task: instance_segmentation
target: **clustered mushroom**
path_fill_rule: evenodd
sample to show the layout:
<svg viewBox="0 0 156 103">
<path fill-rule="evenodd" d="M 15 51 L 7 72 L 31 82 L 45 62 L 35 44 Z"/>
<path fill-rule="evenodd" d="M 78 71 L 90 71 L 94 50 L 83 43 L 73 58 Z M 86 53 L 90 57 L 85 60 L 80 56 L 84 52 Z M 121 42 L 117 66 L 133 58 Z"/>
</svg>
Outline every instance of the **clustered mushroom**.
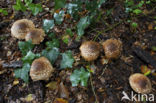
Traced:
<svg viewBox="0 0 156 103">
<path fill-rule="evenodd" d="M 80 47 L 81 56 L 87 61 L 93 61 L 97 59 L 100 53 L 101 47 L 102 46 L 98 43 L 93 41 L 87 41 L 83 43 L 82 44 Z M 122 42 L 120 40 L 114 39 L 109 39 L 104 42 L 102 44 L 105 54 L 106 58 L 111 59 L 116 59 L 120 56 L 122 49 Z"/>
<path fill-rule="evenodd" d="M 147 94 L 147 93 L 151 92 L 152 88 L 151 83 L 149 79 L 149 78 L 144 75 L 140 73 L 134 73 L 136 74 L 132 74 L 129 78 L 129 82 L 131 87 L 135 92 L 143 94 Z"/>
<path fill-rule="evenodd" d="M 44 80 L 50 80 L 48 79 L 52 76 L 52 72 L 54 72 L 54 69 L 49 60 L 45 57 L 41 57 L 39 58 L 34 60 L 31 66 L 30 73 L 30 77 L 31 77 L 33 81 Z"/>
<path fill-rule="evenodd" d="M 39 29 L 35 28 L 35 26 L 31 20 L 25 19 L 20 19 L 22 20 L 18 20 L 14 23 L 13 24 L 11 28 L 11 35 L 16 38 L 19 39 L 25 39 L 26 41 L 31 40 L 32 40 L 32 43 L 35 44 L 40 44 L 40 41 L 41 43 L 44 39 L 45 34 L 43 30 L 41 29 Z"/>
<path fill-rule="evenodd" d="M 109 59 L 116 59 L 120 56 L 122 49 L 122 43 L 120 40 L 114 39 L 108 39 L 101 44 L 93 41 L 89 41 L 83 42 L 79 49 L 80 49 L 81 55 L 86 61 L 93 61 L 97 59 L 100 54 L 101 48 L 102 46 L 105 54 L 105 57 Z M 43 30 L 35 28 L 35 26 L 31 20 L 23 19 L 19 20 L 18 20 L 12 25 L 11 30 L 11 32 L 12 36 L 17 38 L 18 39 L 25 39 L 26 41 L 31 40 L 33 44 L 39 44 L 44 40 L 45 34 Z M 30 77 L 31 77 L 33 81 L 44 80 L 49 80 L 49 79 L 54 71 L 54 69 L 49 60 L 45 57 L 41 57 L 39 58 L 34 60 L 31 66 L 30 71 Z M 151 92 L 152 87 L 151 84 L 150 80 L 145 76 L 144 75 L 139 73 L 135 73 L 129 77 L 129 81 L 130 85 L 135 92 L 145 94 Z"/>
</svg>

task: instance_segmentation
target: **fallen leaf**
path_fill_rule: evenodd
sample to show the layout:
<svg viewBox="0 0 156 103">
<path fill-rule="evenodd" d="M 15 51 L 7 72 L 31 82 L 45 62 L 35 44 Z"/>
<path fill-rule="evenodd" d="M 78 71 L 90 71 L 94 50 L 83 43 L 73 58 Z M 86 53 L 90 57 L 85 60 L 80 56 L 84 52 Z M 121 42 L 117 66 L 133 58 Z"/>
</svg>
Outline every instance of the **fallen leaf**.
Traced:
<svg viewBox="0 0 156 103">
<path fill-rule="evenodd" d="M 16 78 L 13 82 L 13 84 L 14 86 L 19 84 L 19 80 Z"/>
<path fill-rule="evenodd" d="M 61 98 L 56 98 L 54 102 L 55 103 L 67 103 L 69 102 Z"/>
<path fill-rule="evenodd" d="M 148 30 L 152 30 L 153 29 L 153 25 L 151 24 L 148 25 Z"/>
<path fill-rule="evenodd" d="M 58 88 L 58 83 L 55 81 L 53 81 L 49 83 L 45 86 L 49 89 L 52 90 L 54 90 Z"/>
<path fill-rule="evenodd" d="M 109 60 L 110 59 L 106 59 L 104 56 L 101 60 L 101 64 L 106 65 L 104 64 L 108 64 Z"/>
<path fill-rule="evenodd" d="M 62 98 L 69 98 L 69 92 L 67 88 L 66 88 L 62 82 L 61 82 L 59 86 L 59 91 L 61 99 Z"/>
<path fill-rule="evenodd" d="M 151 71 L 146 65 L 142 65 L 141 68 L 141 72 L 145 75 L 147 76 L 148 75 L 152 72 Z"/>
<path fill-rule="evenodd" d="M 19 98 L 24 102 L 31 102 L 37 97 L 33 94 L 30 94 L 28 95 L 24 98 Z"/>
</svg>

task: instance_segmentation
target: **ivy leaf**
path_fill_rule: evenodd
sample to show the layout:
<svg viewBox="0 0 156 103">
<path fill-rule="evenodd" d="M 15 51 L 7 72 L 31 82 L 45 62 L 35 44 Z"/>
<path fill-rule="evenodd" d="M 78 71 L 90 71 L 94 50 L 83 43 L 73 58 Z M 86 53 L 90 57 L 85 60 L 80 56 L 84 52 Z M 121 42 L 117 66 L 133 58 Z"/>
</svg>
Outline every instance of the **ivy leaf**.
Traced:
<svg viewBox="0 0 156 103">
<path fill-rule="evenodd" d="M 28 73 L 30 70 L 30 64 L 29 63 L 25 63 L 24 65 L 23 63 L 23 68 L 22 69 L 18 69 L 14 70 L 15 77 L 18 78 L 22 78 L 20 79 L 24 80 L 24 82 L 28 83 L 29 79 L 29 74 Z"/>
<path fill-rule="evenodd" d="M 42 10 L 42 5 L 40 4 L 34 4 L 32 3 L 28 5 L 29 8 L 32 12 L 34 16 L 35 14 L 35 16 L 40 12 L 42 12 L 43 8 Z"/>
<path fill-rule="evenodd" d="M 24 12 L 26 11 L 26 7 L 25 6 L 21 1 L 22 0 L 16 0 L 16 5 L 13 5 L 13 8 L 16 10 L 20 10 Z"/>
<path fill-rule="evenodd" d="M 49 30 L 53 28 L 55 24 L 54 25 L 54 20 L 52 20 L 44 19 L 43 22 L 43 28 L 47 34 L 49 31 Z"/>
<path fill-rule="evenodd" d="M 52 39 L 52 41 L 50 41 L 46 42 L 47 49 L 52 49 L 50 48 L 57 47 L 58 49 L 59 45 L 59 40 L 57 39 Z"/>
<path fill-rule="evenodd" d="M 97 0 L 93 0 L 93 1 L 86 0 L 85 2 L 86 6 L 86 9 L 92 13 L 92 12 L 96 11 L 98 7 L 98 3 Z"/>
<path fill-rule="evenodd" d="M 66 0 L 55 0 L 55 8 L 54 6 L 55 10 L 62 8 L 64 8 L 65 4 L 66 4 Z"/>
<path fill-rule="evenodd" d="M 55 61 L 60 53 L 58 48 L 55 47 L 50 50 L 44 50 L 42 51 L 42 55 L 48 58 L 53 65 Z"/>
<path fill-rule="evenodd" d="M 82 86 L 87 86 L 88 79 L 90 75 L 90 72 L 86 71 L 82 66 L 80 69 L 73 70 L 75 71 L 71 74 L 70 79 L 70 80 L 72 84 L 72 86 L 78 86 L 79 82 L 81 85 Z"/>
<path fill-rule="evenodd" d="M 143 10 L 138 9 L 134 9 L 136 10 L 133 10 L 133 14 L 134 13 L 137 15 L 143 12 L 141 11 Z"/>
<path fill-rule="evenodd" d="M 81 18 L 77 25 L 77 30 L 78 38 L 79 38 L 84 34 L 84 30 L 90 25 L 90 20 L 89 16 L 87 16 L 82 18 Z"/>
<path fill-rule="evenodd" d="M 28 54 L 26 53 L 32 50 L 34 46 L 32 43 L 32 41 L 28 41 L 24 42 L 21 41 L 19 42 L 18 43 L 19 48 L 23 55 L 24 55 Z"/>
<path fill-rule="evenodd" d="M 74 59 L 72 55 L 72 53 L 69 49 L 69 51 L 67 51 L 64 53 L 62 55 L 61 68 L 63 69 L 68 68 L 72 68 L 73 62 L 74 64 Z"/>
<path fill-rule="evenodd" d="M 26 7 L 27 6 L 32 3 L 33 0 L 24 0 L 24 2 L 26 3 Z"/>
<path fill-rule="evenodd" d="M 54 37 L 55 39 L 55 33 L 52 32 L 47 34 L 49 38 L 53 39 Z"/>
<path fill-rule="evenodd" d="M 74 13 L 76 13 L 74 12 L 78 10 L 77 6 L 79 5 L 76 4 L 70 3 L 66 5 L 67 11 L 67 13 L 71 15 L 72 17 Z"/>
<path fill-rule="evenodd" d="M 98 8 L 100 8 L 102 4 L 106 2 L 106 0 L 99 0 L 98 4 Z"/>
<path fill-rule="evenodd" d="M 3 13 L 3 15 L 8 15 L 8 13 L 6 9 L 4 9 L 0 8 L 0 13 Z"/>
<path fill-rule="evenodd" d="M 39 58 L 40 56 L 40 54 L 35 54 L 31 51 L 29 51 L 26 56 L 23 57 L 22 60 L 24 63 L 30 63 L 30 65 L 35 58 Z"/>
<path fill-rule="evenodd" d="M 65 12 L 62 10 L 58 13 L 54 13 L 54 17 L 56 24 L 59 24 L 60 25 L 64 19 Z"/>
</svg>

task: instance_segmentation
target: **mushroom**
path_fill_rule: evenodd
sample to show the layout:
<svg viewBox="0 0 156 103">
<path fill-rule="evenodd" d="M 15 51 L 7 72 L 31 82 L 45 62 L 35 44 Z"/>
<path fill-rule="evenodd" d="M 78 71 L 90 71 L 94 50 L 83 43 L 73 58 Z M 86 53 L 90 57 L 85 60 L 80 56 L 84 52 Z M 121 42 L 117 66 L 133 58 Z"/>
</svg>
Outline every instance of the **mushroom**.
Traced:
<svg viewBox="0 0 156 103">
<path fill-rule="evenodd" d="M 44 80 L 50 80 L 48 79 L 52 76 L 52 72 L 54 72 L 54 68 L 53 67 L 48 59 L 44 57 L 40 57 L 40 58 L 34 60 L 31 66 L 30 73 L 30 75 L 33 81 Z"/>
<path fill-rule="evenodd" d="M 25 37 L 25 39 L 26 41 L 31 40 L 32 40 L 32 44 L 40 44 L 40 41 L 41 43 L 44 39 L 45 33 L 43 29 L 33 29 L 29 31 Z"/>
<path fill-rule="evenodd" d="M 83 43 L 82 44 L 80 47 L 81 55 L 86 61 L 93 61 L 97 59 L 100 53 L 100 44 L 96 42 L 92 41 L 87 41 Z"/>
<path fill-rule="evenodd" d="M 147 93 L 151 92 L 152 88 L 151 83 L 148 77 L 147 77 L 140 73 L 136 73 L 132 75 L 129 77 L 129 82 L 131 87 L 135 92 L 143 94 L 147 94 Z"/>
<path fill-rule="evenodd" d="M 26 35 L 31 29 L 35 28 L 35 26 L 31 20 L 23 19 L 19 20 L 18 20 L 14 23 L 13 24 L 11 28 L 11 34 L 12 36 L 17 38 L 20 39 L 24 39 Z"/>
<path fill-rule="evenodd" d="M 110 39 L 106 40 L 106 41 L 102 43 L 105 54 L 105 56 L 109 59 L 115 59 L 119 57 L 121 53 L 122 47 L 122 42 L 120 40 L 114 39 Z"/>
</svg>

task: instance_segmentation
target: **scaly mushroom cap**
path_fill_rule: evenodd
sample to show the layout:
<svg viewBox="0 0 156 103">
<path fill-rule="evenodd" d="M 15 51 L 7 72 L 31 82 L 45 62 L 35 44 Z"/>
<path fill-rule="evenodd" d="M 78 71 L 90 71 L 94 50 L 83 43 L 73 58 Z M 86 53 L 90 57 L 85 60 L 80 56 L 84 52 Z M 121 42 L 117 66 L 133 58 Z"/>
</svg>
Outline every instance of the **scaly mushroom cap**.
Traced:
<svg viewBox="0 0 156 103">
<path fill-rule="evenodd" d="M 48 59 L 44 57 L 40 57 L 40 58 L 34 60 L 31 66 L 30 73 L 30 75 L 33 81 L 44 80 L 50 80 L 48 79 L 52 76 L 52 72 L 54 71 L 54 69 Z"/>
<path fill-rule="evenodd" d="M 87 41 L 81 44 L 83 45 L 80 46 L 81 56 L 87 61 L 92 61 L 97 59 L 99 55 L 100 51 L 100 44 L 96 42 L 92 41 Z"/>
<path fill-rule="evenodd" d="M 28 40 L 32 40 L 32 44 L 40 44 L 40 42 L 42 42 L 44 40 L 45 34 L 43 30 L 44 29 L 33 29 L 29 31 L 25 37 L 25 40 L 28 41 Z"/>
<path fill-rule="evenodd" d="M 106 40 L 106 41 L 102 43 L 105 54 L 105 56 L 109 59 L 115 59 L 119 57 L 121 53 L 122 49 L 122 42 L 120 40 L 114 39 L 110 39 Z"/>
<path fill-rule="evenodd" d="M 148 77 L 144 76 L 145 75 L 138 73 L 136 73 L 132 75 L 129 77 L 129 82 L 131 87 L 135 92 L 139 93 L 146 94 L 150 92 L 151 92 L 152 87 L 151 84 L 150 79 L 149 81 Z"/>
<path fill-rule="evenodd" d="M 12 36 L 17 38 L 20 39 L 24 39 L 26 35 L 31 29 L 35 28 L 35 26 L 31 20 L 23 19 L 19 20 L 18 20 L 12 25 L 11 30 L 11 34 Z"/>
</svg>

